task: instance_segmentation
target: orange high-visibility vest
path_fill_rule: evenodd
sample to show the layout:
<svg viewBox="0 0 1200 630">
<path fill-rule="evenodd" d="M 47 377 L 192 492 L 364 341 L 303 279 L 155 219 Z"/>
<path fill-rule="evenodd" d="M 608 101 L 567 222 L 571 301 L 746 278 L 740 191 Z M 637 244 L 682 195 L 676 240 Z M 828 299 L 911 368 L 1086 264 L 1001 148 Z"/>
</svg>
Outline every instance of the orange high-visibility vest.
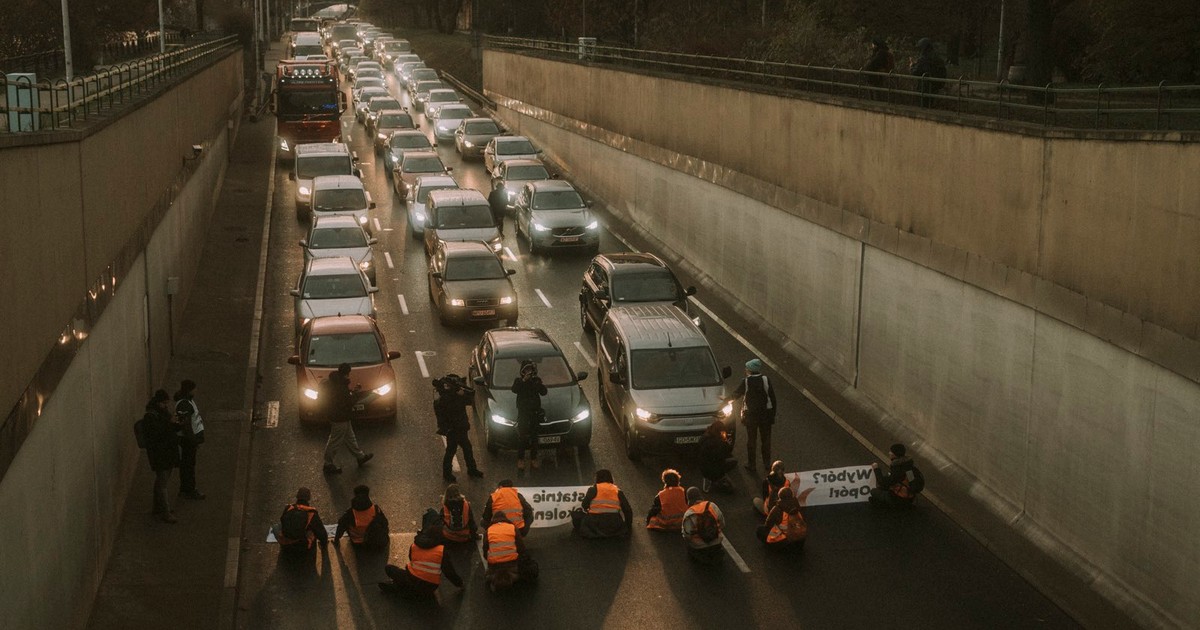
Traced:
<svg viewBox="0 0 1200 630">
<path fill-rule="evenodd" d="M 798 512 L 794 515 L 790 515 L 785 511 L 779 523 L 773 526 L 768 533 L 767 538 L 767 543 L 775 543 L 785 541 L 795 542 L 802 539 L 806 536 L 807 527 L 802 515 Z"/>
<path fill-rule="evenodd" d="M 689 512 L 698 516 L 708 512 L 716 523 L 718 528 L 718 533 L 720 533 L 720 520 L 715 512 L 711 508 L 711 501 L 699 501 L 689 507 L 684 516 L 685 520 Z M 704 541 L 698 529 L 689 536 L 685 534 L 685 538 L 690 538 L 691 542 L 698 545 L 713 544 L 715 541 Z M 719 541 L 720 537 L 715 540 Z"/>
<path fill-rule="evenodd" d="M 646 528 L 667 531 L 680 531 L 684 514 L 688 507 L 686 499 L 686 494 L 683 488 L 679 486 L 663 488 L 657 495 L 661 511 L 651 519 Z"/>
<path fill-rule="evenodd" d="M 511 487 L 500 487 L 492 493 L 491 497 L 493 513 L 499 512 L 505 516 L 510 523 L 514 525 L 519 529 L 523 529 L 525 524 L 523 513 L 523 508 L 517 490 Z"/>
<path fill-rule="evenodd" d="M 470 529 L 469 524 L 471 516 L 470 513 L 470 505 L 464 497 L 463 501 L 462 522 L 462 529 L 456 529 L 452 527 L 452 513 L 446 505 L 443 505 L 443 522 L 444 520 L 443 534 L 444 538 L 453 542 L 464 542 L 468 540 L 470 536 Z"/>
<path fill-rule="evenodd" d="M 442 574 L 441 570 L 444 548 L 441 544 L 427 549 L 413 544 L 410 548 L 410 559 L 406 568 L 408 572 L 417 578 L 436 585 L 440 584 Z"/>
<path fill-rule="evenodd" d="M 778 493 L 783 488 L 791 488 L 790 479 L 785 477 L 784 484 L 778 488 L 772 488 L 768 483 L 768 495 L 765 499 L 764 506 L 766 514 L 770 512 L 770 511 L 778 501 Z"/>
<path fill-rule="evenodd" d="M 373 504 L 368 509 L 364 510 L 351 509 L 354 519 L 354 525 L 347 530 L 348 535 L 352 543 L 361 544 L 365 541 L 366 532 L 367 528 L 374 519 L 377 513 L 377 507 Z"/>
<path fill-rule="evenodd" d="M 488 564 L 498 564 L 518 560 L 517 542 L 517 528 L 511 523 L 501 523 L 493 523 L 487 530 L 488 547 L 487 560 Z"/>
<path fill-rule="evenodd" d="M 316 508 L 307 505 L 297 504 L 290 504 L 285 511 L 290 511 L 299 510 L 307 513 L 307 518 L 305 526 L 305 538 L 303 541 L 298 539 L 291 539 L 284 536 L 280 527 L 280 533 L 276 540 L 282 545 L 290 545 L 304 542 L 307 548 L 311 548 L 314 542 L 316 537 L 309 528 L 314 517 L 318 512 Z"/>
<path fill-rule="evenodd" d="M 590 502 L 589 514 L 595 514 L 616 513 L 620 511 L 619 490 L 615 484 L 603 482 L 595 484 L 596 492 L 595 498 Z"/>
</svg>

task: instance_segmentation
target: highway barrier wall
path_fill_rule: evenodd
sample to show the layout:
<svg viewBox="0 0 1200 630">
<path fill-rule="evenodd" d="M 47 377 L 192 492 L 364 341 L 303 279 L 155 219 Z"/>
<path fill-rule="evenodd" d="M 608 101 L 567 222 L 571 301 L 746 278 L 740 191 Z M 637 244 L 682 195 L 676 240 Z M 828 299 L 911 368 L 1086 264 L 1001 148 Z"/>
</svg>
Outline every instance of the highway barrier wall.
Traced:
<svg viewBox="0 0 1200 630">
<path fill-rule="evenodd" d="M 1200 184 L 1200 144 L 1180 135 L 1057 133 L 874 105 L 744 90 L 734 86 L 486 50 L 483 87 L 505 124 L 531 138 L 616 216 L 702 282 L 704 289 L 779 340 L 784 349 L 874 419 L 873 432 L 903 439 L 974 508 L 1027 540 L 1142 626 L 1187 627 L 1200 617 L 1200 497 L 1188 491 L 1200 443 Z M 1040 585 L 1073 613 L 1081 613 L 1054 585 Z"/>
<path fill-rule="evenodd" d="M 242 110 L 242 52 L 233 48 L 208 65 L 165 85 L 159 93 L 82 128 L 38 134 L 0 135 L 0 268 L 4 268 L 0 321 L 6 355 L 0 366 L 0 400 L 7 410 L 34 401 L 34 414 L 5 424 L 0 465 L 0 525 L 6 540 L 0 547 L 0 619 L 10 628 L 71 628 L 84 626 L 110 553 L 135 467 L 148 465 L 131 431 L 153 389 L 175 389 L 164 381 L 179 314 L 183 313 Z M 175 544 L 164 529 L 164 539 L 146 544 Z"/>
</svg>

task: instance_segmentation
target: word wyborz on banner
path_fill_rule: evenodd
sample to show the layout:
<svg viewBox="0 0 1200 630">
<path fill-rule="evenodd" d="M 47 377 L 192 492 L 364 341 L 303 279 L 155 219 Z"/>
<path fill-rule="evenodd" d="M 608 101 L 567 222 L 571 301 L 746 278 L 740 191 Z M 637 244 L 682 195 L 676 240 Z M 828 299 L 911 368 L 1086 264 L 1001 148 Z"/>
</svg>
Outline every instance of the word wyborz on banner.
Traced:
<svg viewBox="0 0 1200 630">
<path fill-rule="evenodd" d="M 784 474 L 789 480 L 793 491 L 798 495 L 805 490 L 811 488 L 812 492 L 807 496 L 807 506 L 862 502 L 868 501 L 870 491 L 874 484 L 873 472 L 870 466 L 853 466 L 838 468 Z"/>
<path fill-rule="evenodd" d="M 552 527 L 571 523 L 570 511 L 579 506 L 590 486 L 565 486 L 563 487 L 521 487 L 517 489 L 520 494 L 525 497 L 532 507 L 534 512 L 534 516 L 531 527 L 536 528 Z"/>
</svg>

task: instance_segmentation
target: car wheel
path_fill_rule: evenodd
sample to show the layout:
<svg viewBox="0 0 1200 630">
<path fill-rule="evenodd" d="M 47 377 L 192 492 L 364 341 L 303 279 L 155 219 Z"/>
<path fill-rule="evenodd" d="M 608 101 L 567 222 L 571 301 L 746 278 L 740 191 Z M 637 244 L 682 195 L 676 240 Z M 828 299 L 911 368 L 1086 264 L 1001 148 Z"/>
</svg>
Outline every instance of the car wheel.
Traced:
<svg viewBox="0 0 1200 630">
<path fill-rule="evenodd" d="M 496 454 L 499 450 L 499 446 L 490 428 L 490 424 L 485 423 L 486 443 L 486 450 L 491 454 Z"/>
<path fill-rule="evenodd" d="M 636 443 L 636 429 L 631 424 L 626 426 L 625 437 L 625 452 L 628 459 L 635 462 L 639 461 L 641 457 L 641 452 Z"/>
<path fill-rule="evenodd" d="M 593 332 L 594 329 L 587 315 L 586 309 L 585 305 L 581 303 L 580 308 L 580 320 L 583 331 L 588 333 Z"/>
<path fill-rule="evenodd" d="M 446 306 L 444 296 L 443 299 L 438 302 L 438 313 L 439 323 L 443 326 L 449 326 L 450 322 L 446 315 Z"/>
</svg>

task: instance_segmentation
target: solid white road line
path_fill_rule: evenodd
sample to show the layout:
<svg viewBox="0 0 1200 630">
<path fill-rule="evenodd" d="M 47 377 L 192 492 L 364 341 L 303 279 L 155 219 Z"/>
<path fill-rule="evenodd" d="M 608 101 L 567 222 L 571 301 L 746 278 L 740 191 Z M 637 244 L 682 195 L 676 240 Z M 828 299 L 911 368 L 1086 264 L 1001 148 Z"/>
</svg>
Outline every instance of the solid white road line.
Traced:
<svg viewBox="0 0 1200 630">
<path fill-rule="evenodd" d="M 592 357 L 589 352 L 586 351 L 584 347 L 580 342 L 577 341 L 573 344 L 584 358 L 587 363 L 593 368 L 597 367 L 597 363 Z"/>
<path fill-rule="evenodd" d="M 418 364 L 423 378 L 429 378 L 430 374 L 427 366 L 425 360 L 425 355 L 424 351 L 416 351 L 415 353 Z"/>
<path fill-rule="evenodd" d="M 545 294 L 539 289 L 535 289 L 535 292 L 548 309 L 553 307 L 550 302 L 547 298 Z"/>
<path fill-rule="evenodd" d="M 402 313 L 402 314 L 407 315 L 409 314 L 409 310 L 407 305 L 406 300 L 403 294 L 398 294 L 397 296 Z"/>
<path fill-rule="evenodd" d="M 376 217 L 377 218 L 373 218 L 373 224 L 375 228 L 376 231 L 382 231 L 381 224 L 378 218 Z"/>
<path fill-rule="evenodd" d="M 506 247 L 502 248 L 506 255 L 511 261 L 515 262 L 519 259 L 517 257 L 510 248 L 506 246 Z"/>
<path fill-rule="evenodd" d="M 387 266 L 389 269 L 393 269 L 394 267 L 393 261 L 391 257 L 389 252 L 384 252 L 384 255 Z"/>
<path fill-rule="evenodd" d="M 729 541 L 728 538 L 723 536 L 722 539 L 722 545 L 723 547 L 734 562 L 743 573 L 749 573 L 752 571 L 740 555 L 735 549 Z"/>
<path fill-rule="evenodd" d="M 456 453 L 452 461 L 452 472 L 456 473 L 461 472 L 461 467 L 458 460 L 457 454 Z M 446 447 L 447 443 L 445 436 L 440 436 L 444 449 Z"/>
<path fill-rule="evenodd" d="M 267 404 L 267 412 L 264 427 L 270 429 L 277 428 L 279 417 L 279 401 L 269 401 Z"/>
</svg>

